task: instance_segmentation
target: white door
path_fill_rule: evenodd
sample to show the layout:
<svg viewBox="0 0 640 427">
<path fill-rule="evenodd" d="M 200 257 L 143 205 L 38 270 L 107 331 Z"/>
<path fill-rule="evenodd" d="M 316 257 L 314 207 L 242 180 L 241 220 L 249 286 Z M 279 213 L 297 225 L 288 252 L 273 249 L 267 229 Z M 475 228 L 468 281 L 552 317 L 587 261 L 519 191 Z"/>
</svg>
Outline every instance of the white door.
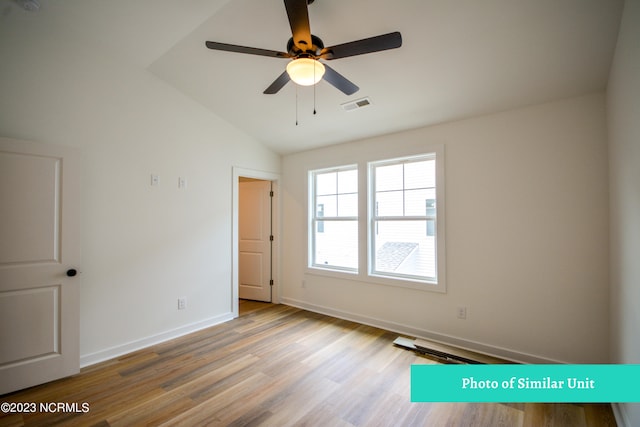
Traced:
<svg viewBox="0 0 640 427">
<path fill-rule="evenodd" d="M 272 270 L 271 245 L 271 181 L 249 180 L 241 178 L 239 185 L 239 298 L 246 299 L 271 302 L 271 274 Z"/>
<path fill-rule="evenodd" d="M 79 319 L 78 296 L 79 278 L 74 274 L 80 266 L 79 207 L 80 154 L 77 150 L 66 147 L 0 138 L 0 395 L 74 374 L 79 371 Z"/>
</svg>

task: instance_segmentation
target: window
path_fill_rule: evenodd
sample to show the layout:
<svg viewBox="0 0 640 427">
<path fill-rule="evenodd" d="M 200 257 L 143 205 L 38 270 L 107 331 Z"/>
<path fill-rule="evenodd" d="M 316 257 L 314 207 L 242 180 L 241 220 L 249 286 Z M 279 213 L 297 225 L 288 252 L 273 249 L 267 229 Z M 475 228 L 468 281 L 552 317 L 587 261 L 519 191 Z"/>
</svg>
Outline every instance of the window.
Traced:
<svg viewBox="0 0 640 427">
<path fill-rule="evenodd" d="M 311 197 L 310 215 L 311 219 L 310 229 L 311 233 L 310 263 L 312 267 L 357 272 L 358 268 L 358 172 L 356 166 L 351 166 L 330 170 L 314 171 L 310 173 Z"/>
<path fill-rule="evenodd" d="M 435 147 L 432 152 L 423 155 L 378 161 L 309 172 L 309 273 L 330 275 L 386 285 L 445 291 L 444 244 L 444 147 Z M 367 180 L 357 178 L 359 170 L 367 171 Z M 365 198 L 359 208 L 359 194 Z"/>
<path fill-rule="evenodd" d="M 377 276 L 390 277 L 421 281 L 437 282 L 436 243 L 436 166 L 435 154 L 416 158 L 370 163 L 370 240 L 369 244 L 370 256 L 370 273 Z"/>
</svg>

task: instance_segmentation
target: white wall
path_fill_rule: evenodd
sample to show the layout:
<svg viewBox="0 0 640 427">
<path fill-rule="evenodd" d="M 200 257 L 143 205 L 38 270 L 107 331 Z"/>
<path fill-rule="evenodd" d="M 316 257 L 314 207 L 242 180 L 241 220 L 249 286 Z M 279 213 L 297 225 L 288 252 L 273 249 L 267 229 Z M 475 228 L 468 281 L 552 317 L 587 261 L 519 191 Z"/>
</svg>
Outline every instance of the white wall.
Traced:
<svg viewBox="0 0 640 427">
<path fill-rule="evenodd" d="M 283 222 L 286 226 L 283 244 L 283 301 L 427 337 L 432 337 L 526 361 L 555 361 L 579 363 L 599 363 L 608 361 L 609 310 L 608 302 L 608 193 L 606 130 L 603 93 L 592 95 L 436 126 L 286 156 L 283 160 Z M 306 174 L 309 169 L 347 164 L 423 152 L 432 144 L 444 144 L 446 155 L 446 204 L 447 294 L 440 294 L 305 274 L 306 210 Z M 468 306 L 467 320 L 456 319 L 456 306 Z"/>
<path fill-rule="evenodd" d="M 612 360 L 617 363 L 634 364 L 640 363 L 640 192 L 640 0 L 626 0 L 615 56 L 610 75 L 607 96 L 609 140 L 611 224 L 611 288 Z M 619 405 L 625 425 L 632 426 L 640 425 L 640 403 Z"/>
<path fill-rule="evenodd" d="M 68 34 L 44 8 L 34 15 L 23 11 L 4 13 L 0 18 L 0 135 L 52 144 L 61 144 L 79 147 L 83 153 L 83 262 L 81 266 L 81 355 L 86 363 L 145 342 L 199 322 L 209 323 L 231 316 L 231 215 L 232 165 L 279 173 L 280 161 L 278 156 L 165 84 L 146 71 L 94 45 L 85 44 L 81 36 Z M 177 310 L 177 297 L 188 298 L 188 308 L 182 312 Z M 177 190 L 178 175 L 187 177 L 187 190 Z M 151 173 L 160 175 L 160 186 L 150 187 Z"/>
</svg>

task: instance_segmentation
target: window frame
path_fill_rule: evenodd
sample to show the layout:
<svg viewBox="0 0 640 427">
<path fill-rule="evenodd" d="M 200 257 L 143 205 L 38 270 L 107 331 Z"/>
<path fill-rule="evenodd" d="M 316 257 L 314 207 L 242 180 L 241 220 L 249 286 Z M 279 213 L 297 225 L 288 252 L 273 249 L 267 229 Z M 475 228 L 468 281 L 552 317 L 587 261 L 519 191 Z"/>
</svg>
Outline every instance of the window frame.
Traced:
<svg viewBox="0 0 640 427">
<path fill-rule="evenodd" d="M 308 213 L 308 224 L 307 237 L 308 235 L 307 266 L 308 269 L 319 270 L 327 272 L 331 272 L 344 273 L 352 275 L 358 275 L 360 268 L 360 251 L 358 251 L 357 258 L 357 266 L 354 268 L 333 265 L 317 264 L 315 259 L 316 251 L 316 238 L 318 221 L 339 222 L 355 222 L 358 236 L 356 240 L 356 246 L 359 247 L 360 235 L 360 226 L 359 228 L 360 214 L 359 204 L 360 194 L 359 181 L 360 171 L 357 163 L 348 165 L 312 170 L 308 171 Z M 316 210 L 317 184 L 316 176 L 322 174 L 334 172 L 338 173 L 351 170 L 355 171 L 358 177 L 357 181 L 356 194 L 358 200 L 356 216 L 324 216 L 319 217 Z M 342 193 L 335 193 L 336 196 Z"/>
<path fill-rule="evenodd" d="M 445 152 L 444 145 L 430 145 L 422 150 L 396 157 L 379 155 L 374 158 L 366 158 L 357 163 L 341 166 L 310 169 L 307 174 L 308 180 L 307 251 L 307 263 L 306 274 L 323 276 L 372 284 L 443 293 L 447 293 L 446 280 L 445 195 Z M 372 225 L 371 212 L 373 204 L 375 187 L 371 178 L 371 164 L 398 162 L 429 157 L 435 158 L 436 176 L 436 220 L 435 229 L 436 247 L 435 251 L 436 261 L 436 280 L 424 280 L 408 277 L 374 273 L 372 269 L 373 262 L 371 258 L 372 250 Z M 355 168 L 358 174 L 358 241 L 358 267 L 356 271 L 318 265 L 314 267 L 313 262 L 314 239 L 311 219 L 315 208 L 314 173 L 343 170 L 350 168 Z"/>
<path fill-rule="evenodd" d="M 439 205 L 437 172 L 438 173 L 437 153 L 433 152 L 419 155 L 368 162 L 367 173 L 368 191 L 367 196 L 368 208 L 367 223 L 368 227 L 367 250 L 368 263 L 367 270 L 369 276 L 384 280 L 399 280 L 420 283 L 430 285 L 438 285 L 439 270 L 438 265 L 438 248 L 439 244 L 438 221 Z M 427 221 L 434 221 L 435 225 L 434 233 L 435 255 L 435 273 L 434 277 L 404 273 L 398 273 L 378 270 L 376 264 L 376 237 L 379 224 L 385 222 L 407 223 L 414 221 L 425 221 L 425 227 L 428 231 Z M 425 161 L 435 161 L 435 174 L 433 187 L 428 187 L 435 192 L 435 213 L 431 215 L 427 214 L 421 215 L 413 215 L 405 213 L 406 205 L 406 193 L 415 189 L 405 187 L 405 165 Z M 376 170 L 379 167 L 393 166 L 394 165 L 403 165 L 402 189 L 377 191 Z M 388 192 L 402 192 L 402 215 L 378 215 L 378 202 L 377 193 Z"/>
</svg>

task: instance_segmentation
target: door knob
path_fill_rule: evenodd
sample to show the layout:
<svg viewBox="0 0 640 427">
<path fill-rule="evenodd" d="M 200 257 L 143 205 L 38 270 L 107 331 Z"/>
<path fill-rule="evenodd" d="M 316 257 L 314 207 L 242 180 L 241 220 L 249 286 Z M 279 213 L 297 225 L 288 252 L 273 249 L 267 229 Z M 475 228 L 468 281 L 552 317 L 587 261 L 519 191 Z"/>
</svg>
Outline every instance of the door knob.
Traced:
<svg viewBox="0 0 640 427">
<path fill-rule="evenodd" d="M 77 273 L 78 273 L 76 269 L 70 269 L 66 271 L 66 275 L 69 277 L 73 277 L 77 275 Z"/>
</svg>

